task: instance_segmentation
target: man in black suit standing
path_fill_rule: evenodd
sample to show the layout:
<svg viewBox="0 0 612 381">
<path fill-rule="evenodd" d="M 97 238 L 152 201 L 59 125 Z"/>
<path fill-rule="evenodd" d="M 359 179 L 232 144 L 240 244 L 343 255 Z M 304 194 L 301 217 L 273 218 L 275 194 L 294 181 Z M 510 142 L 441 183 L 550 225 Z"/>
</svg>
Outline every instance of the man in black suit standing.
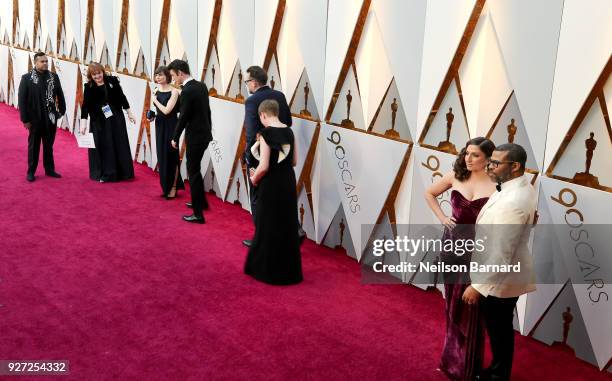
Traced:
<svg viewBox="0 0 612 381">
<path fill-rule="evenodd" d="M 259 118 L 258 109 L 260 104 L 265 100 L 271 99 L 277 101 L 279 105 L 279 120 L 288 127 L 292 126 L 292 121 L 291 112 L 284 94 L 267 86 L 268 78 L 267 72 L 262 68 L 258 66 L 252 66 L 247 69 L 247 74 L 245 79 L 245 83 L 251 95 L 245 100 L 245 118 L 244 123 L 246 131 L 246 150 L 244 156 L 247 166 L 247 174 L 253 168 L 257 168 L 258 162 L 253 156 L 251 152 L 251 147 L 256 143 L 257 135 L 264 127 Z M 251 210 L 253 221 L 255 220 L 257 197 L 257 190 L 249 180 L 250 198 Z M 305 236 L 305 232 L 300 227 L 299 232 L 301 240 Z M 244 240 L 243 244 L 248 247 L 251 247 L 251 240 Z"/>
<path fill-rule="evenodd" d="M 35 181 L 35 173 L 38 165 L 41 140 L 43 147 L 43 162 L 46 175 L 55 178 L 61 178 L 60 174 L 56 172 L 53 155 L 53 145 L 57 129 L 56 122 L 65 114 L 66 108 L 64 96 L 58 75 L 48 70 L 48 58 L 44 53 L 39 52 L 34 55 L 34 69 L 22 76 L 18 92 L 18 105 L 20 112 L 20 118 L 25 128 L 29 131 L 28 142 L 28 160 L 27 181 L 31 182 Z"/>
<path fill-rule="evenodd" d="M 205 224 L 203 210 L 209 208 L 204 191 L 203 178 L 201 172 L 201 162 L 205 151 L 208 145 L 212 140 L 211 123 L 211 113 L 207 86 L 203 83 L 192 79 L 187 61 L 175 60 L 169 64 L 168 68 L 175 83 L 182 86 L 182 91 L 180 97 L 180 112 L 173 139 L 171 143 L 174 148 L 178 150 L 178 144 L 182 131 L 185 130 L 186 152 L 186 164 L 192 201 L 193 214 L 182 218 L 187 222 Z"/>
</svg>

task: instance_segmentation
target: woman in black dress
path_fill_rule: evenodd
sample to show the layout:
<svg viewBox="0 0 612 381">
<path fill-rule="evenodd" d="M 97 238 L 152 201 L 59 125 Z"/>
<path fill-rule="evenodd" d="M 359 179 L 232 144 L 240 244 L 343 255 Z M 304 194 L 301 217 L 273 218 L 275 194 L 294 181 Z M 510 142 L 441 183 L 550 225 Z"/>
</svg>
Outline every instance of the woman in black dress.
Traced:
<svg viewBox="0 0 612 381">
<path fill-rule="evenodd" d="M 279 106 L 275 100 L 266 100 L 261 103 L 258 110 L 262 124 L 266 127 L 261 132 L 257 143 L 253 146 L 252 153 L 259 162 L 257 168 L 251 170 L 250 178 L 258 193 L 254 240 L 249 250 L 244 272 L 258 280 L 269 284 L 284 285 L 299 283 L 303 280 L 298 230 L 296 180 L 293 167 L 296 163 L 297 157 L 292 130 L 278 120 Z"/>
<path fill-rule="evenodd" d="M 179 108 L 178 102 L 179 98 L 179 91 L 170 85 L 171 79 L 170 73 L 166 66 L 161 66 L 156 69 L 154 78 L 159 87 L 155 89 L 153 100 L 154 105 L 156 106 L 157 112 L 155 116 L 156 142 L 158 162 L 158 166 L 162 191 L 162 197 L 168 199 L 172 199 L 176 198 L 178 189 L 184 189 L 184 184 L 179 169 L 180 160 L 179 157 L 179 150 L 175 149 L 171 146 L 171 141 L 174 135 L 176 125 L 178 120 L 177 115 Z"/>
<path fill-rule="evenodd" d="M 88 81 L 84 87 L 84 97 L 81 109 L 81 118 L 86 119 L 90 116 L 90 130 L 93 134 L 96 149 L 89 149 L 89 158 L 90 178 L 102 182 L 125 180 L 134 178 L 133 162 L 128 137 L 125 118 L 123 110 L 126 109 L 130 123 L 135 124 L 135 119 L 131 111 L 128 101 L 123 92 L 117 77 L 105 74 L 104 68 L 101 64 L 93 62 L 89 64 L 87 73 Z M 80 130 L 81 134 L 85 133 L 86 122 L 82 122 Z"/>
</svg>

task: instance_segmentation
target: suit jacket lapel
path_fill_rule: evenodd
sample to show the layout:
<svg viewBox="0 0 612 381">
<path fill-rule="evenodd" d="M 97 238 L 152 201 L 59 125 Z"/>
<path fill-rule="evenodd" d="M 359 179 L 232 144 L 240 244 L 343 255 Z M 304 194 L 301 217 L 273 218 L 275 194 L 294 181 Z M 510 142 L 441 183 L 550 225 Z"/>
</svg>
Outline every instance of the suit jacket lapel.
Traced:
<svg viewBox="0 0 612 381">
<path fill-rule="evenodd" d="M 483 207 L 479 213 L 477 217 L 476 223 L 480 222 L 479 221 L 489 208 L 499 199 L 501 192 L 495 192 Z"/>
<path fill-rule="evenodd" d="M 510 183 L 502 184 L 502 190 L 494 193 L 489 200 L 481 210 L 477 218 L 476 223 L 480 220 L 486 211 L 501 197 L 501 193 L 505 191 L 506 193 L 510 190 L 524 186 L 529 183 L 524 175 L 511 181 Z"/>
</svg>

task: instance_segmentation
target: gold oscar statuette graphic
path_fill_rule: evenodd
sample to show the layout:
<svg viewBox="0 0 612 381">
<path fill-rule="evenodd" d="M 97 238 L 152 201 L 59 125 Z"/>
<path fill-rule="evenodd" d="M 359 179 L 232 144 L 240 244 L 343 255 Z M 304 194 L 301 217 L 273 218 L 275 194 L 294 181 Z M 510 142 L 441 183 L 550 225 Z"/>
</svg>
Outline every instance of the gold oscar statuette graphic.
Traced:
<svg viewBox="0 0 612 381">
<path fill-rule="evenodd" d="M 275 88 L 275 84 L 274 77 L 272 74 L 270 82 L 270 86 L 273 90 Z"/>
<path fill-rule="evenodd" d="M 572 182 L 582 185 L 596 188 L 600 186 L 599 183 L 598 178 L 590 173 L 590 169 L 594 151 L 597 145 L 597 142 L 594 138 L 594 134 L 592 131 L 589 138 L 585 140 L 586 154 L 585 172 L 579 172 L 574 175 Z"/>
<path fill-rule="evenodd" d="M 452 107 L 451 106 L 446 114 L 446 122 L 447 120 L 446 129 L 446 140 L 438 143 L 438 148 L 445 152 L 457 155 L 457 150 L 454 144 L 450 142 L 450 138 L 452 127 L 453 122 L 455 117 L 452 111 Z"/>
<path fill-rule="evenodd" d="M 106 70 L 111 71 L 111 67 L 109 62 L 108 60 L 110 56 L 109 57 L 109 52 L 107 47 L 106 46 L 104 51 L 105 53 L 105 57 L 104 55 L 105 61 L 104 65 L 106 69 Z"/>
<path fill-rule="evenodd" d="M 570 307 L 567 307 L 566 311 L 562 314 L 563 320 L 563 340 L 562 344 L 567 345 L 567 340 L 571 323 L 573 319 L 573 314 L 572 316 Z"/>
<path fill-rule="evenodd" d="M 343 120 L 342 119 L 341 126 L 346 127 L 354 128 L 354 124 L 352 120 L 350 120 L 350 111 L 351 107 L 352 97 L 350 89 L 349 89 L 346 96 L 347 106 L 347 118 Z"/>
<path fill-rule="evenodd" d="M 211 68 L 212 87 L 209 90 L 209 95 L 214 96 L 218 95 L 217 94 L 217 91 L 215 87 L 215 76 L 216 70 L 214 64 L 213 64 Z"/>
<path fill-rule="evenodd" d="M 508 137 L 508 143 L 514 143 L 514 139 L 517 131 L 517 127 L 515 124 L 515 119 L 513 118 L 512 117 L 511 122 L 507 127 Z"/>
<path fill-rule="evenodd" d="M 391 109 L 391 129 L 386 130 L 384 134 L 386 136 L 392 137 L 394 138 L 398 138 L 401 136 L 400 135 L 395 129 L 396 118 L 398 109 L 397 99 L 395 97 L 392 102 L 390 107 Z"/>
<path fill-rule="evenodd" d="M 237 194 L 236 192 L 237 198 L 235 202 L 235 203 L 240 204 L 241 204 L 240 199 L 240 188 L 241 184 L 240 182 L 240 178 L 237 178 L 236 186 Z"/>
<path fill-rule="evenodd" d="M 339 246 L 342 246 L 343 242 L 344 233 L 345 229 L 344 219 L 341 219 L 340 224 L 339 222 L 340 234 L 340 242 Z"/>
<path fill-rule="evenodd" d="M 244 99 L 244 97 L 241 92 L 242 90 L 242 85 L 243 75 L 241 71 L 239 71 L 238 76 L 238 93 L 235 97 L 235 99 L 239 101 L 243 101 Z"/>
<path fill-rule="evenodd" d="M 215 172 L 213 168 L 211 171 L 211 187 L 209 191 L 213 193 L 213 194 L 217 194 L 216 193 L 214 189 L 215 173 Z"/>
<path fill-rule="evenodd" d="M 300 206 L 299 210 L 300 218 L 300 225 L 303 226 L 304 215 L 305 211 L 303 203 L 301 203 Z"/>
<path fill-rule="evenodd" d="M 127 51 L 124 50 L 123 54 L 124 56 L 124 64 L 123 73 L 128 75 L 129 71 L 127 67 Z"/>
<path fill-rule="evenodd" d="M 570 327 L 574 317 L 571 312 L 571 308 L 567 307 L 565 311 L 562 314 L 562 327 L 563 337 L 562 342 L 556 341 L 552 345 L 567 352 L 574 353 L 574 351 L 567 343 Z"/>
<path fill-rule="evenodd" d="M 306 82 L 304 88 L 304 109 L 300 111 L 300 115 L 308 117 L 311 117 L 311 114 L 308 109 L 308 99 L 310 91 L 309 85 L 308 82 Z"/>
</svg>

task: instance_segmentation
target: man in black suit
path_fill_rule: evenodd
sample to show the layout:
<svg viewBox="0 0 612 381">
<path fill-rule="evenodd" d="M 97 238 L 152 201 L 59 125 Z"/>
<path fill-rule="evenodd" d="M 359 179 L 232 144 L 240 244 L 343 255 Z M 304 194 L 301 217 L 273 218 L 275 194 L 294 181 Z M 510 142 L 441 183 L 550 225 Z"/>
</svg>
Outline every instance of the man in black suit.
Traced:
<svg viewBox="0 0 612 381">
<path fill-rule="evenodd" d="M 203 178 L 201 172 L 201 162 L 205 151 L 208 145 L 212 140 L 211 123 L 211 113 L 207 86 L 203 83 L 192 78 L 187 62 L 180 60 L 173 60 L 168 67 L 173 80 L 177 84 L 182 85 L 182 91 L 180 97 L 180 112 L 173 139 L 171 143 L 174 148 L 178 150 L 178 144 L 182 131 L 185 130 L 187 170 L 192 201 L 193 215 L 183 216 L 184 221 L 195 223 L 204 224 L 203 210 L 209 208 L 204 191 Z"/>
<path fill-rule="evenodd" d="M 61 178 L 60 174 L 56 172 L 53 155 L 53 145 L 57 129 L 56 122 L 65 114 L 66 108 L 64 96 L 58 75 L 48 70 L 48 58 L 44 53 L 39 52 L 34 55 L 34 70 L 22 76 L 18 92 L 18 105 L 20 112 L 20 118 L 25 128 L 29 131 L 28 142 L 28 160 L 27 181 L 31 182 L 35 180 L 35 173 L 38 165 L 41 140 L 43 147 L 43 163 L 46 175 L 55 178 Z"/>
<path fill-rule="evenodd" d="M 292 116 L 284 94 L 267 86 L 268 78 L 267 72 L 262 68 L 258 66 L 252 66 L 247 69 L 247 73 L 245 83 L 251 95 L 245 100 L 245 118 L 244 123 L 246 131 L 246 150 L 244 156 L 247 166 L 247 174 L 253 168 L 257 168 L 258 162 L 253 156 L 251 152 L 251 147 L 256 143 L 257 135 L 264 127 L 259 118 L 258 109 L 260 104 L 265 100 L 271 99 L 276 101 L 279 105 L 279 120 L 288 127 L 292 126 Z M 257 189 L 254 187 L 249 178 L 250 200 L 251 211 L 253 220 L 255 220 L 257 197 Z M 299 231 L 300 239 L 305 238 L 305 233 L 300 227 Z M 243 244 L 248 247 L 252 244 L 251 240 L 244 240 Z"/>
</svg>

